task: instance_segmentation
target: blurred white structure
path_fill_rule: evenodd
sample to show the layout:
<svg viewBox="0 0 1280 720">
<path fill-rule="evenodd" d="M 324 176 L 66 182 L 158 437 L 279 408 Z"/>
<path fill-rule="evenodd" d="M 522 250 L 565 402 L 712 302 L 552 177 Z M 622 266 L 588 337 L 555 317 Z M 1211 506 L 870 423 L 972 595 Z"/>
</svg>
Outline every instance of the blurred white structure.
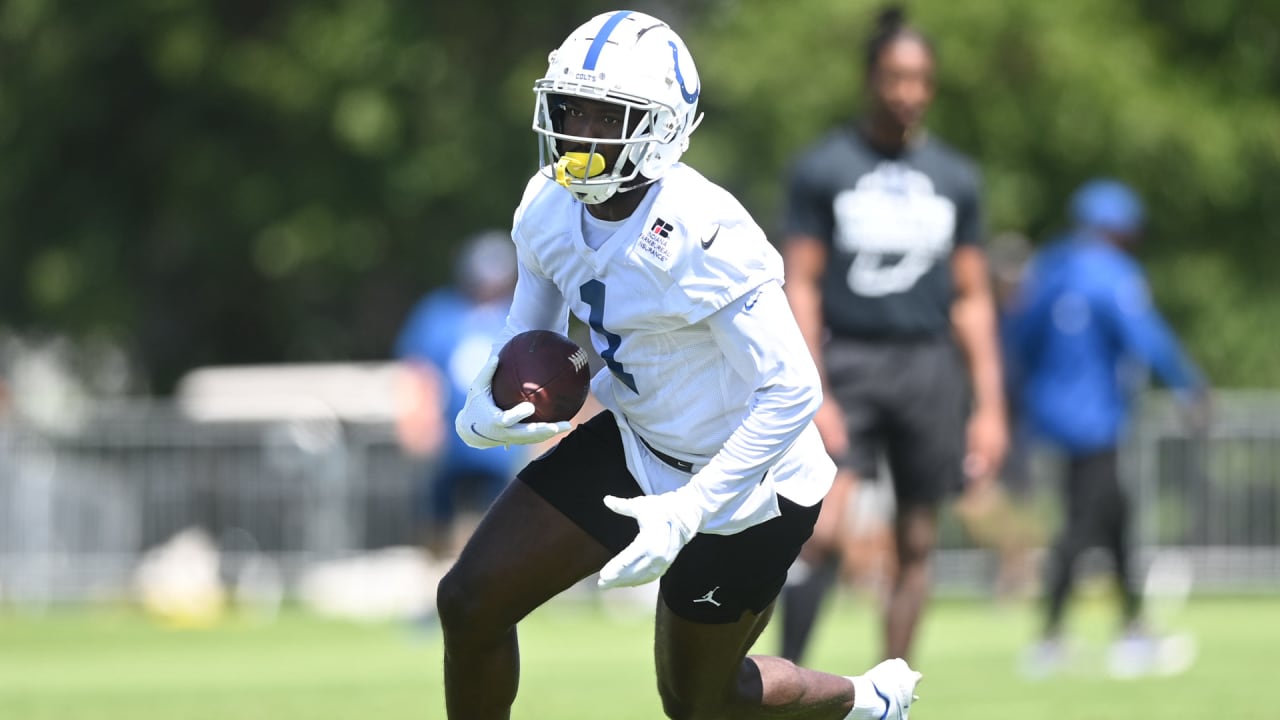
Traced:
<svg viewBox="0 0 1280 720">
<path fill-rule="evenodd" d="M 361 569 L 333 570 L 343 585 L 367 577 L 392 577 L 387 597 L 332 601 L 350 613 L 408 612 L 426 599 L 424 575 L 377 552 L 416 545 L 413 506 L 421 462 L 403 455 L 394 432 L 395 370 L 387 364 L 202 369 L 186 380 L 173 401 L 89 402 L 80 407 L 76 424 L 45 423 L 15 412 L 0 418 L 0 603 L 33 607 L 61 601 L 122 600 L 132 596 L 134 571 L 147 553 L 188 528 L 202 527 L 217 550 L 219 577 L 231 602 L 270 609 L 284 597 L 297 597 L 307 576 L 310 589 L 325 585 L 311 571 L 370 553 Z M 1147 561 L 1173 550 L 1185 565 L 1167 586 L 1181 591 L 1194 577 L 1194 592 L 1280 590 L 1280 392 L 1223 392 L 1215 398 L 1216 423 L 1207 439 L 1188 438 L 1164 395 L 1151 394 L 1124 456 L 1137 504 L 1140 545 Z M 939 593 L 987 592 L 995 564 L 990 553 L 975 547 L 952 520 L 944 521 L 936 571 Z M 1052 481 L 1036 478 L 1032 495 L 1058 492 Z"/>
<path fill-rule="evenodd" d="M 175 392 L 178 405 L 186 415 L 198 421 L 277 421 L 287 419 L 333 419 L 345 422 L 385 423 L 393 420 L 396 413 L 396 388 L 398 368 L 395 363 L 354 363 L 221 366 L 196 369 L 180 380 Z"/>
</svg>

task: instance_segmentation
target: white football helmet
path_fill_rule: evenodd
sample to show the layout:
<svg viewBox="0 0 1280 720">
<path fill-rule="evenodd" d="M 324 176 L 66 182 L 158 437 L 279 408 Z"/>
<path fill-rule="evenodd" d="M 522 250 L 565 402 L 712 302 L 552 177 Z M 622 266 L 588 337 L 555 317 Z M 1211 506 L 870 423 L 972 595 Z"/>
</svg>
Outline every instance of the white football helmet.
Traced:
<svg viewBox="0 0 1280 720">
<path fill-rule="evenodd" d="M 563 185 L 585 204 L 599 204 L 614 195 L 659 179 L 687 150 L 689 137 L 702 118 L 696 111 L 702 86 L 691 55 L 680 37 L 660 19 L 634 11 L 615 11 L 596 16 L 571 33 L 561 46 L 550 54 L 548 71 L 534 86 L 536 98 L 533 129 L 540 137 L 540 164 L 547 175 Z M 622 105 L 627 117 L 623 127 L 630 127 L 639 113 L 640 120 L 629 137 L 614 139 L 574 137 L 563 133 L 561 102 L 566 95 Z M 613 168 L 605 168 L 603 158 L 595 153 L 597 146 L 607 144 L 624 146 Z M 562 141 L 590 144 L 590 152 L 562 152 Z"/>
</svg>

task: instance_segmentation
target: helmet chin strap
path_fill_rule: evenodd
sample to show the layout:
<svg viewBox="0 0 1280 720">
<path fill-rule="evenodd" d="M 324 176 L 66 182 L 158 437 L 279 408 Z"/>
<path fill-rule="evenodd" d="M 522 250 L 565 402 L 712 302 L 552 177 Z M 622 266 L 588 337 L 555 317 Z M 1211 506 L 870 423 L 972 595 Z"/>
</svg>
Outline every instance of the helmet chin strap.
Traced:
<svg viewBox="0 0 1280 720">
<path fill-rule="evenodd" d="M 619 193 L 624 193 L 644 188 L 658 181 L 641 175 L 639 175 L 633 183 L 619 187 L 617 191 Z"/>
</svg>

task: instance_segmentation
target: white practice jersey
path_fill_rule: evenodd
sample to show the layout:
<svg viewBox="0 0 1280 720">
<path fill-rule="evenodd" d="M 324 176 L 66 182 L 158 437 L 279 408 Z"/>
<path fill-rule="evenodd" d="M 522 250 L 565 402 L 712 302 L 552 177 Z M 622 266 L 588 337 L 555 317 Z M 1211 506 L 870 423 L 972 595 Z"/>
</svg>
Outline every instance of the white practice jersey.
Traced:
<svg viewBox="0 0 1280 720">
<path fill-rule="evenodd" d="M 702 532 L 730 534 L 778 515 L 777 494 L 809 507 L 829 490 L 835 470 L 810 419 L 821 402 L 820 379 L 781 289 L 783 261 L 738 200 L 688 166 L 678 164 L 649 189 L 640 207 L 593 251 L 582 234 L 585 206 L 541 173 L 531 180 L 515 216 L 513 234 L 519 256 L 519 278 L 507 330 L 508 336 L 530 329 L 567 330 L 569 311 L 590 328 L 593 346 L 607 365 L 593 378 L 592 393 L 617 416 L 630 469 L 647 494 L 667 492 L 689 483 L 692 476 L 660 461 L 643 444 L 692 463 L 707 516 Z"/>
</svg>

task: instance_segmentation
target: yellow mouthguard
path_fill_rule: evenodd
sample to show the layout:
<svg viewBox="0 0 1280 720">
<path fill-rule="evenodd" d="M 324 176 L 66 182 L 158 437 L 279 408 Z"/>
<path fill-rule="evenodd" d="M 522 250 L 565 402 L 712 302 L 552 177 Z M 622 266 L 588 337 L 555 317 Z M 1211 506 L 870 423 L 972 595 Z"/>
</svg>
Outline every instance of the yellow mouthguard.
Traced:
<svg viewBox="0 0 1280 720">
<path fill-rule="evenodd" d="M 570 176 L 580 179 L 596 176 L 603 172 L 605 168 L 605 159 L 599 153 L 566 152 L 555 165 L 555 177 L 557 182 L 567 188 L 570 183 Z"/>
</svg>

